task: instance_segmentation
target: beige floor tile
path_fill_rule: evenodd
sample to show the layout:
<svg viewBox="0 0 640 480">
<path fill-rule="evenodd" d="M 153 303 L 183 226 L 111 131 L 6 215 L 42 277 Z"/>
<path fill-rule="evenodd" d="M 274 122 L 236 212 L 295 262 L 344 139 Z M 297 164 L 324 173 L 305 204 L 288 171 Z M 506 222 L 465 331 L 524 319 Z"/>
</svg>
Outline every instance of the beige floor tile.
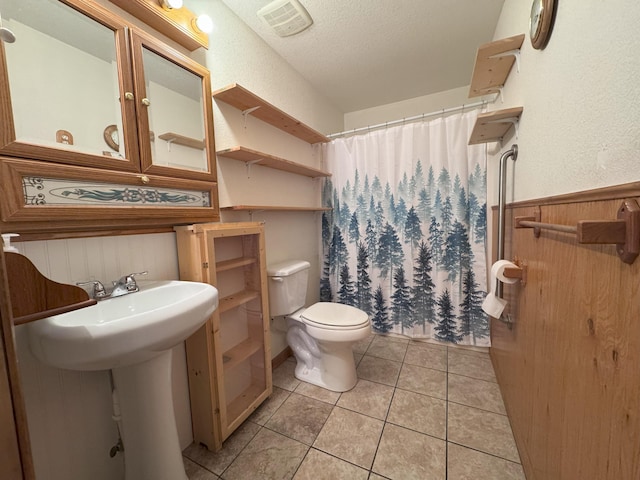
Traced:
<svg viewBox="0 0 640 480">
<path fill-rule="evenodd" d="M 357 368 L 357 372 L 358 378 L 369 380 L 375 382 L 393 386 L 396 384 L 402 363 L 390 360 L 364 355 Z"/>
<path fill-rule="evenodd" d="M 506 415 L 506 411 L 498 384 L 492 382 L 458 375 L 450 373 L 448 376 L 448 400 L 457 403 L 501 414 Z"/>
<path fill-rule="evenodd" d="M 446 439 L 446 422 L 447 408 L 446 401 L 425 395 L 407 391 L 396 389 L 386 422 L 388 422 L 443 439 Z"/>
<path fill-rule="evenodd" d="M 452 442 L 520 463 L 520 461 L 508 418 L 505 416 L 450 402 L 448 406 L 448 440 Z"/>
<path fill-rule="evenodd" d="M 328 419 L 313 445 L 315 448 L 367 469 L 371 468 L 383 425 L 382 421 L 335 406 Z"/>
<path fill-rule="evenodd" d="M 383 420 L 386 418 L 387 413 L 393 394 L 394 388 L 390 386 L 368 381 L 369 380 L 359 379 L 355 387 L 351 390 L 342 394 L 337 404 L 338 406 L 370 416 Z"/>
<path fill-rule="evenodd" d="M 332 405 L 315 399 L 294 393 L 292 393 L 282 405 L 274 414 L 264 426 L 268 428 L 300 442 L 311 445 L 321 430 L 333 407 Z"/>
<path fill-rule="evenodd" d="M 470 449 L 449 442 L 448 447 L 448 480 L 526 480 L 521 465 L 516 463 Z"/>
<path fill-rule="evenodd" d="M 444 441 L 410 430 L 390 424 L 386 424 L 383 433 L 372 470 L 377 473 L 389 478 L 406 480 L 415 479 L 444 480 L 446 476 L 446 445 Z"/>
<path fill-rule="evenodd" d="M 387 477 L 384 477 L 372 472 L 371 471 L 368 480 L 386 480 Z"/>
<path fill-rule="evenodd" d="M 221 476 L 226 480 L 280 480 L 291 479 L 300 465 L 308 450 L 308 446 L 267 429 L 263 428 L 253 439 Z"/>
<path fill-rule="evenodd" d="M 192 461 L 187 458 L 183 458 L 185 468 L 185 472 L 189 480 L 218 480 L 219 477 Z"/>
<path fill-rule="evenodd" d="M 202 445 L 192 444 L 183 451 L 183 455 L 200 465 L 213 472 L 219 475 L 225 470 L 258 432 L 261 427 L 250 421 L 245 421 L 223 444 L 222 449 L 217 452 L 212 452 Z"/>
<path fill-rule="evenodd" d="M 249 420 L 260 425 L 264 425 L 291 393 L 290 391 L 274 386 L 272 394 L 253 412 L 249 418 Z"/>
<path fill-rule="evenodd" d="M 297 361 L 288 359 L 275 369 L 272 373 L 272 382 L 274 386 L 290 391 L 294 391 L 300 382 L 297 378 L 296 380 L 294 373 Z"/>
<path fill-rule="evenodd" d="M 453 345 L 448 348 L 453 349 L 461 353 L 466 354 L 481 356 L 489 356 L 489 347 L 478 347 L 470 345 Z"/>
<path fill-rule="evenodd" d="M 358 366 L 360 362 L 364 355 L 359 353 L 354 352 L 354 360 L 356 367 Z"/>
<path fill-rule="evenodd" d="M 428 344 L 409 344 L 404 361 L 405 363 L 443 371 L 447 371 L 447 354 L 446 349 L 432 346 Z"/>
<path fill-rule="evenodd" d="M 400 341 L 391 337 L 387 337 L 378 335 L 372 341 L 367 351 L 367 355 L 378 357 L 401 362 L 403 361 L 407 348 L 408 340 Z"/>
<path fill-rule="evenodd" d="M 367 337 L 355 343 L 352 348 L 355 353 L 364 354 L 373 340 L 376 335 L 372 334 Z"/>
<path fill-rule="evenodd" d="M 400 343 L 407 344 L 410 342 L 410 338 L 408 337 L 396 334 L 377 334 L 376 337 L 379 337 L 384 339 L 388 341 L 391 341 Z"/>
<path fill-rule="evenodd" d="M 485 355 L 464 353 L 456 349 L 448 348 L 448 372 L 489 381 L 496 382 L 496 378 L 489 355 Z"/>
<path fill-rule="evenodd" d="M 406 390 L 443 399 L 446 399 L 446 372 L 412 365 L 404 364 L 400 373 L 398 380 L 397 387 Z"/>
<path fill-rule="evenodd" d="M 303 381 L 301 381 L 297 388 L 296 386 L 295 393 L 296 393 L 322 401 L 331 404 L 335 405 L 340 397 L 340 393 L 331 391 Z"/>
<path fill-rule="evenodd" d="M 308 453 L 293 479 L 296 480 L 367 480 L 368 475 L 368 471 L 320 451 L 312 448 Z"/>
</svg>

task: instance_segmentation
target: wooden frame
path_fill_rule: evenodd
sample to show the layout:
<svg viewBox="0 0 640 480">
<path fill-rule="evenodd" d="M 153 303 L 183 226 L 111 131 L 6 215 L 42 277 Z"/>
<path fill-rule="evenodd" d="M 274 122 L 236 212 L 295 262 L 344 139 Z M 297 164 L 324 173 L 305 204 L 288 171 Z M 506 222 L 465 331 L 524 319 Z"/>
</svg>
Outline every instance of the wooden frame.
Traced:
<svg viewBox="0 0 640 480">
<path fill-rule="evenodd" d="M 122 131 L 119 136 L 119 152 L 125 152 L 127 159 L 107 151 L 100 154 L 90 154 L 53 146 L 17 141 L 13 118 L 4 45 L 0 47 L 0 154 L 21 159 L 11 162 L 0 158 L 3 185 L 1 202 L 2 231 L 33 232 L 69 232 L 158 227 L 202 221 L 219 221 L 219 215 L 216 179 L 217 174 L 213 128 L 211 88 L 209 71 L 201 65 L 177 51 L 156 41 L 152 36 L 140 31 L 98 4 L 82 0 L 62 0 L 64 4 L 113 31 L 118 71 L 118 85 L 121 96 Z M 152 164 L 150 139 L 154 137 L 149 128 L 146 108 L 141 107 L 136 99 L 144 98 L 144 72 L 133 69 L 142 67 L 142 51 L 143 47 L 195 74 L 202 80 L 203 111 L 207 172 Z M 128 207 L 98 206 L 30 207 L 24 204 L 18 172 L 45 172 L 58 178 L 76 179 L 135 185 L 149 181 L 159 187 L 210 191 L 212 208 L 184 207 Z M 31 164 L 22 163 L 26 158 Z"/>
<path fill-rule="evenodd" d="M 217 287 L 220 293 L 219 306 L 205 326 L 188 339 L 186 343 L 194 441 L 205 444 L 211 450 L 215 451 L 221 448 L 222 442 L 272 393 L 271 359 L 266 264 L 263 223 L 254 222 L 207 224 L 176 227 L 181 279 L 210 283 Z M 259 305 L 258 310 L 252 313 L 246 312 L 246 337 L 236 338 L 225 330 L 232 327 L 224 317 L 251 303 Z M 228 381 L 233 382 L 241 373 L 243 364 L 245 376 L 249 371 L 249 381 L 240 393 L 231 398 L 231 390 L 237 390 L 237 384 L 229 389 Z M 235 274 L 243 278 L 243 287 L 238 291 Z M 230 274 L 232 279 L 228 284 L 223 277 Z M 218 258 L 223 251 L 229 258 Z M 218 244 L 218 242 L 233 242 L 229 244 Z"/>
<path fill-rule="evenodd" d="M 3 200 L 0 205 L 0 214 L 3 221 L 3 231 L 11 230 L 19 232 L 51 232 L 87 230 L 118 227 L 141 228 L 145 226 L 167 226 L 196 221 L 219 221 L 219 213 L 217 183 L 126 173 L 108 172 L 90 168 L 50 164 L 5 158 L 0 157 L 0 177 L 2 184 Z M 102 205 L 25 205 L 22 177 L 32 175 L 73 180 L 108 182 L 136 186 L 151 186 L 209 192 L 211 207 L 106 206 Z M 55 223 L 51 221 L 52 217 L 56 219 Z"/>
</svg>

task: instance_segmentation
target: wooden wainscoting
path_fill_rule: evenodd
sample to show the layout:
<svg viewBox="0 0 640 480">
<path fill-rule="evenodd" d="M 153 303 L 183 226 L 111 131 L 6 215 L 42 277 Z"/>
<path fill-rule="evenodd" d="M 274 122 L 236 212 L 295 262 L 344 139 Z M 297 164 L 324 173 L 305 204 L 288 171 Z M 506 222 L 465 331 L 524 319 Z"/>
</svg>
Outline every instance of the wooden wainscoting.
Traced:
<svg viewBox="0 0 640 480">
<path fill-rule="evenodd" d="M 613 245 L 577 245 L 575 235 L 544 230 L 537 239 L 531 229 L 512 229 L 515 216 L 532 216 L 539 206 L 543 222 L 572 225 L 583 219 L 615 219 L 623 197 L 640 199 L 640 184 L 613 187 L 607 200 L 606 190 L 520 203 L 508 206 L 506 256 L 528 262 L 527 285 L 505 285 L 505 293 L 514 322 L 512 327 L 492 319 L 492 344 L 491 355 L 528 480 L 640 480 L 640 258 L 630 265 L 620 260 Z"/>
</svg>

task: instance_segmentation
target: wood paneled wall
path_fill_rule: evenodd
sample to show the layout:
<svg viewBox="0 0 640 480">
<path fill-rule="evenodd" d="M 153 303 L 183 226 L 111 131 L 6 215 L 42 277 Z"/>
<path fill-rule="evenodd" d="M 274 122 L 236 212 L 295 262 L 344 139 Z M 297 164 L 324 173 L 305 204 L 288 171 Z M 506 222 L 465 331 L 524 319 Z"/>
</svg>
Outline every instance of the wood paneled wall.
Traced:
<svg viewBox="0 0 640 480">
<path fill-rule="evenodd" d="M 492 344 L 491 355 L 528 480 L 640 480 L 640 258 L 631 266 L 620 261 L 613 245 L 578 245 L 574 235 L 542 230 L 541 238 L 535 238 L 532 229 L 512 229 L 513 217 L 533 215 L 535 207 L 540 205 L 542 222 L 572 225 L 582 219 L 615 219 L 622 197 L 640 199 L 640 185 L 612 188 L 608 196 L 604 190 L 532 202 L 524 202 L 508 207 L 506 258 L 525 260 L 528 264 L 527 285 L 505 285 L 505 293 L 514 322 L 512 327 L 492 319 Z"/>
</svg>

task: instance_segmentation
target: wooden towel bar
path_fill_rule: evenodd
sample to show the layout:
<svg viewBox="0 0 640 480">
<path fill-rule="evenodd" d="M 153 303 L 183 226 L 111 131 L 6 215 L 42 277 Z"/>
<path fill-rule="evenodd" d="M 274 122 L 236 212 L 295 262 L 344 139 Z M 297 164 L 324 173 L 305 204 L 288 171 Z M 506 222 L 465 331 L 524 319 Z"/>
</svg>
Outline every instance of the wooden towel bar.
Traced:
<svg viewBox="0 0 640 480">
<path fill-rule="evenodd" d="M 573 234 L 577 235 L 577 242 L 583 244 L 617 244 L 617 253 L 623 262 L 632 264 L 640 253 L 640 207 L 635 199 L 628 199 L 623 201 L 617 213 L 617 220 L 584 220 L 577 222 L 577 226 L 553 224 L 540 222 L 540 216 L 539 209 L 536 216 L 517 216 L 514 220 L 515 228 L 533 228 L 535 236 L 539 238 L 541 229 Z"/>
</svg>

